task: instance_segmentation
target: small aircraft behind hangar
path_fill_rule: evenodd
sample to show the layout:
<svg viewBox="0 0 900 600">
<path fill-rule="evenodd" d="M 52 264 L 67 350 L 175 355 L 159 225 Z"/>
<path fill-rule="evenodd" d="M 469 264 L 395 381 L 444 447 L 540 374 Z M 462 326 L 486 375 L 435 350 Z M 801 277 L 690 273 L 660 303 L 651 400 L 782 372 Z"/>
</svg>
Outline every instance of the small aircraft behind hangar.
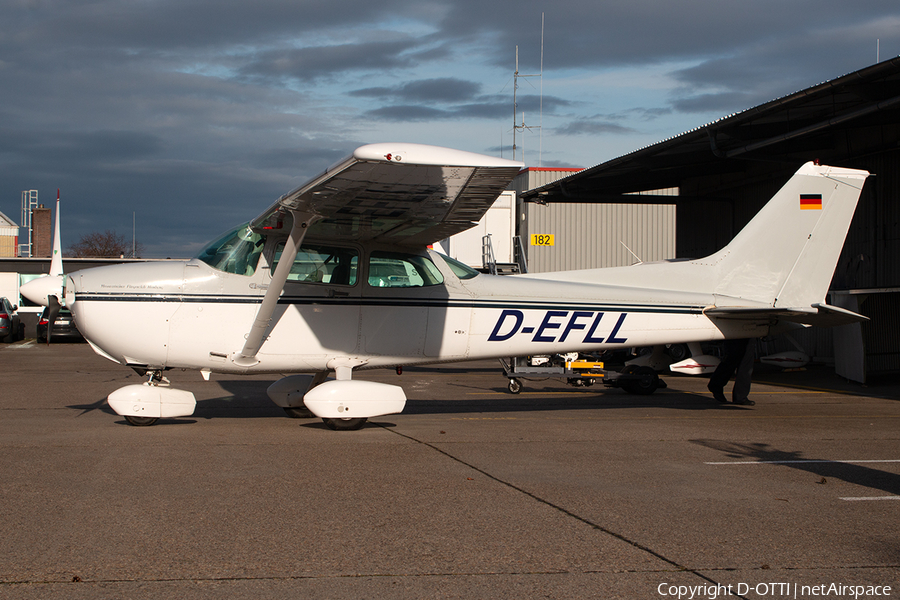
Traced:
<svg viewBox="0 0 900 600">
<path fill-rule="evenodd" d="M 523 166 L 518 162 L 431 146 L 387 142 L 359 147 L 352 155 L 278 200 L 255 219 L 224 234 L 189 261 L 105 266 L 69 274 L 64 294 L 81 332 L 99 354 L 148 376 L 144 384 L 126 386 L 108 395 L 109 406 L 135 426 L 194 413 L 194 395 L 168 386 L 163 372 L 175 368 L 232 374 L 293 373 L 270 386 L 269 396 L 290 413 L 307 409 L 334 429 L 356 429 L 368 418 L 401 412 L 406 400 L 402 387 L 353 379 L 355 370 L 502 357 L 596 351 L 613 348 L 756 337 L 801 325 L 846 323 L 865 318 L 824 301 L 867 172 L 805 163 L 727 247 L 707 258 L 602 269 L 510 276 L 486 276 L 429 249 L 428 245 L 474 225 Z"/>
</svg>

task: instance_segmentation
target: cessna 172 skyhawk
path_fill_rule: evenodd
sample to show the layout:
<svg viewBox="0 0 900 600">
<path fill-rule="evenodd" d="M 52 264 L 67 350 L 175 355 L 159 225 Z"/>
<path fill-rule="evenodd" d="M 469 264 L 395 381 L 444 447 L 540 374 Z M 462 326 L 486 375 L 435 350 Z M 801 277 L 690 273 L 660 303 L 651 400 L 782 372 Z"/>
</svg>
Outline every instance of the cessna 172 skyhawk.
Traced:
<svg viewBox="0 0 900 600">
<path fill-rule="evenodd" d="M 161 374 L 170 368 L 197 369 L 208 379 L 210 373 L 305 373 L 284 378 L 269 387 L 269 396 L 287 411 L 307 408 L 335 429 L 359 428 L 367 418 L 403 411 L 406 399 L 401 387 L 353 379 L 354 370 L 488 358 L 593 351 L 609 348 L 762 336 L 789 326 L 851 322 L 864 317 L 825 304 L 825 297 L 867 172 L 805 164 L 728 246 L 708 258 L 593 270 L 513 276 L 487 276 L 428 249 L 427 245 L 473 226 L 523 166 L 518 162 L 430 146 L 388 143 L 364 146 L 311 181 L 284 196 L 254 220 L 223 235 L 190 261 L 107 266 L 77 272 L 66 277 L 66 302 L 76 317 L 78 328 L 100 355 L 149 375 L 146 384 L 127 386 L 108 395 L 110 407 L 135 425 L 194 413 L 194 395 L 168 386 Z"/>
</svg>

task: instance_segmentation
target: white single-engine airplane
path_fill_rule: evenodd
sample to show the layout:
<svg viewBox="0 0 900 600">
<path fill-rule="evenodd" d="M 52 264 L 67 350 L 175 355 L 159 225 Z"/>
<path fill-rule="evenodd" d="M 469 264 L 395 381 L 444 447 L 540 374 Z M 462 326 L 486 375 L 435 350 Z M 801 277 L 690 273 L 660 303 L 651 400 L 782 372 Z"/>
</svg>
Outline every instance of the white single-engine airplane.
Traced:
<svg viewBox="0 0 900 600">
<path fill-rule="evenodd" d="M 387 143 L 364 146 L 311 181 L 284 196 L 254 220 L 223 235 L 190 261 L 106 266 L 77 272 L 67 276 L 65 297 L 80 330 L 99 354 L 149 376 L 146 384 L 126 386 L 108 395 L 109 406 L 135 426 L 194 413 L 194 395 L 169 387 L 162 373 L 170 368 L 197 369 L 208 379 L 210 374 L 305 373 L 284 378 L 269 387 L 269 396 L 290 413 L 307 409 L 334 429 L 358 429 L 367 418 L 403 411 L 406 399 L 401 387 L 353 379 L 354 370 L 464 360 L 602 350 L 610 348 L 754 337 L 803 324 L 833 325 L 865 318 L 824 301 L 867 172 L 806 163 L 728 246 L 708 258 L 591 270 L 512 276 L 487 276 L 428 249 L 427 245 L 473 226 L 523 166 L 518 162 L 431 146 Z"/>
</svg>

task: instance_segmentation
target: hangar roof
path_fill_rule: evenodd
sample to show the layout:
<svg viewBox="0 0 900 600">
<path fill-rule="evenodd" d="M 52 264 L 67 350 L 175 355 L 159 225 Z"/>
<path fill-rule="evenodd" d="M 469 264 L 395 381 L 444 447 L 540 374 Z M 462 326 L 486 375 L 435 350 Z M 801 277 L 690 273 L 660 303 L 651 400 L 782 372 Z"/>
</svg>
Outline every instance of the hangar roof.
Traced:
<svg viewBox="0 0 900 600">
<path fill-rule="evenodd" d="M 853 158 L 897 147 L 900 142 L 900 56 L 715 121 L 522 194 L 526 201 L 555 202 L 574 202 L 609 201 L 618 194 L 681 186 L 686 179 L 701 177 L 739 175 L 748 170 L 749 161 L 754 161 L 758 170 L 762 161 L 777 169 L 794 170 L 808 160 L 819 160 L 824 164 L 852 165 Z"/>
</svg>

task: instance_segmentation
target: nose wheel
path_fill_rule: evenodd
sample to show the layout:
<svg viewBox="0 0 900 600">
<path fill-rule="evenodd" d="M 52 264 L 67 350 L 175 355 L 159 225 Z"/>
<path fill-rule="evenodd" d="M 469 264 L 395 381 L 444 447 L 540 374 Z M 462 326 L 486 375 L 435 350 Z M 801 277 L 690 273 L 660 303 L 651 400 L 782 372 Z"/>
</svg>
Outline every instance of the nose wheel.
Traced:
<svg viewBox="0 0 900 600">
<path fill-rule="evenodd" d="M 152 425 L 157 422 L 158 418 L 152 417 L 143 417 L 139 416 L 125 415 L 124 417 L 129 424 L 133 426 L 143 427 Z"/>
</svg>

